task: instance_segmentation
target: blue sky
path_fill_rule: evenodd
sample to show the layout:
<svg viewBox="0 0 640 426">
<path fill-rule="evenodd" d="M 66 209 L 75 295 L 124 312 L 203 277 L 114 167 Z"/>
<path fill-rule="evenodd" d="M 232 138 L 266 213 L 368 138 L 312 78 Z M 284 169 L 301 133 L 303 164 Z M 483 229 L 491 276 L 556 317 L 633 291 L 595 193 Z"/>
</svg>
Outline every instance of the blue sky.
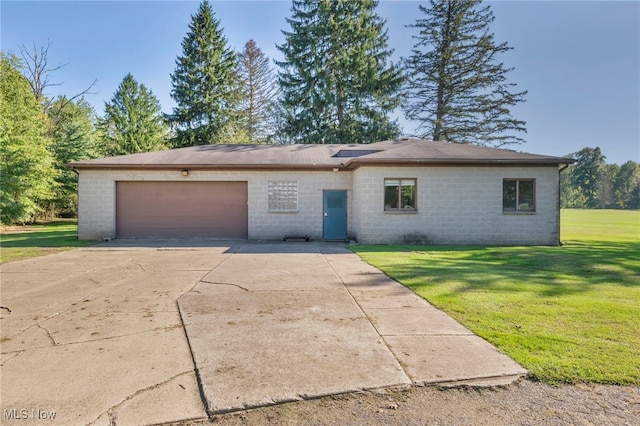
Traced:
<svg viewBox="0 0 640 426">
<path fill-rule="evenodd" d="M 640 161 L 640 2 L 514 1 L 490 1 L 495 18 L 491 28 L 498 42 L 507 41 L 514 49 L 501 57 L 506 67 L 515 67 L 509 78 L 522 90 L 528 90 L 527 102 L 512 110 L 515 117 L 527 121 L 526 143 L 511 149 L 550 155 L 565 155 L 587 146 L 601 148 L 609 163 L 621 164 L 628 160 Z M 1 27 L 0 47 L 6 52 L 19 53 L 20 44 L 44 46 L 50 41 L 49 60 L 51 65 L 69 64 L 52 75 L 52 81 L 64 84 L 49 89 L 49 95 L 78 93 L 97 78 L 96 94 L 86 97 L 100 115 L 124 76 L 130 72 L 157 95 L 165 112 L 170 112 L 174 104 L 170 96 L 170 77 L 191 17 L 197 10 L 198 1 L 68 1 L 4 1 L 0 3 Z M 290 15 L 290 1 L 214 1 L 212 5 L 231 47 L 239 51 L 251 37 L 272 60 L 281 58 L 274 45 L 284 42 L 281 30 L 290 30 L 284 19 Z M 395 58 L 408 55 L 413 44 L 412 29 L 404 27 L 419 16 L 418 1 L 400 1 L 382 0 L 377 11 L 387 20 L 390 47 L 395 50 Z M 406 134 L 411 134 L 415 125 L 399 117 Z"/>
</svg>

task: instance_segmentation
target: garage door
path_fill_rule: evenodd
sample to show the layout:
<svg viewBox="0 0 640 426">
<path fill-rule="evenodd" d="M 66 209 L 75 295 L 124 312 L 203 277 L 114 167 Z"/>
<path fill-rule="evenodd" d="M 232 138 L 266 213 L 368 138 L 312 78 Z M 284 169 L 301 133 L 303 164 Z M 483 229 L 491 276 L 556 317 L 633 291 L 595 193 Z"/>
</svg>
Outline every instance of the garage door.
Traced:
<svg viewBox="0 0 640 426">
<path fill-rule="evenodd" d="M 116 183 L 116 237 L 121 238 L 212 237 L 217 238 L 247 238 L 248 221 L 247 206 L 247 182 L 178 182 L 122 181 Z"/>
</svg>

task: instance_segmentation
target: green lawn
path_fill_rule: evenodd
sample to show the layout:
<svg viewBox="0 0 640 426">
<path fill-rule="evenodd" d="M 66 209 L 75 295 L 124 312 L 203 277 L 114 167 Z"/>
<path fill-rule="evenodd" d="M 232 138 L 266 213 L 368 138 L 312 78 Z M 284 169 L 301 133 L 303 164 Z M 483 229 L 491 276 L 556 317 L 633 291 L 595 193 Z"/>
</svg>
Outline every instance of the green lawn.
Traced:
<svg viewBox="0 0 640 426">
<path fill-rule="evenodd" d="M 365 260 L 414 290 L 433 304 L 447 312 L 476 333 L 491 342 L 530 371 L 534 378 L 550 383 L 568 383 L 583 382 L 640 385 L 640 211 L 562 210 L 562 247 L 394 246 L 353 246 L 354 250 Z"/>
<path fill-rule="evenodd" d="M 78 247 L 90 245 L 96 243 L 89 241 L 77 241 L 77 221 L 64 220 L 44 224 L 25 227 L 25 231 L 19 229 L 8 232 L 3 231 L 0 235 L 0 263 L 4 263 L 22 259 L 44 255 L 72 249 Z"/>
</svg>

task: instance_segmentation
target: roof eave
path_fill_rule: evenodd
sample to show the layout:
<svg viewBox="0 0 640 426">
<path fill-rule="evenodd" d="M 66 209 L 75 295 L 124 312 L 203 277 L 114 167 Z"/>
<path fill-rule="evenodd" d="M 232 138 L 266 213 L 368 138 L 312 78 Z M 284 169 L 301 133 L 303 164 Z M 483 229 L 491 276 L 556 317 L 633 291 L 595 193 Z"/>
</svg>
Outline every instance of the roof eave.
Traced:
<svg viewBox="0 0 640 426">
<path fill-rule="evenodd" d="M 332 170 L 335 168 L 341 168 L 340 164 L 331 165 L 329 164 L 145 164 L 141 163 L 137 164 L 89 163 L 76 162 L 66 164 L 65 166 L 72 169 L 83 170 L 105 170 L 109 169 L 130 170 L 182 170 L 186 169 L 191 170 Z"/>
<path fill-rule="evenodd" d="M 346 169 L 352 169 L 364 166 L 418 166 L 422 165 L 437 166 L 441 165 L 444 166 L 467 166 L 472 165 L 483 166 L 511 166 L 515 165 L 520 166 L 545 167 L 555 166 L 568 163 L 573 164 L 575 160 L 567 158 L 531 159 L 367 159 L 357 158 L 349 161 L 344 164 Z"/>
<path fill-rule="evenodd" d="M 82 162 L 72 162 L 65 165 L 66 167 L 79 170 L 87 169 L 154 170 L 287 170 L 333 170 L 337 168 L 341 170 L 349 170 L 364 166 L 475 166 L 528 166 L 547 167 L 575 163 L 574 159 L 568 158 L 554 157 L 530 159 L 504 159 L 450 158 L 430 159 L 426 158 L 406 159 L 372 158 L 356 157 L 340 163 L 304 164 L 280 163 L 276 164 L 196 164 L 174 163 L 157 164 L 143 163 L 134 163 Z"/>
</svg>

